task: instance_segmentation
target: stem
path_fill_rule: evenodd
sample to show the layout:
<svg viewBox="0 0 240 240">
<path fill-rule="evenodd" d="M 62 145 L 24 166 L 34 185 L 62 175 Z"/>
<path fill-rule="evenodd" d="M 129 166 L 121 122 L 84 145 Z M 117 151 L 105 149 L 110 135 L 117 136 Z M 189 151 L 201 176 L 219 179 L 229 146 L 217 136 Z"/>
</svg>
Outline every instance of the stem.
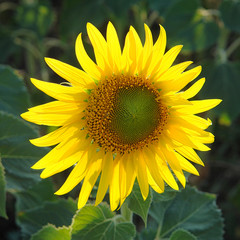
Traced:
<svg viewBox="0 0 240 240">
<path fill-rule="evenodd" d="M 225 28 L 223 27 L 225 26 L 221 26 L 221 30 L 219 40 L 217 45 L 216 60 L 220 62 L 221 63 L 225 63 L 227 60 L 226 46 L 229 34 L 229 31 Z"/>
<path fill-rule="evenodd" d="M 230 45 L 226 51 L 226 54 L 228 58 L 240 45 L 240 37 L 238 38 Z"/>
<path fill-rule="evenodd" d="M 127 221 L 132 222 L 132 218 L 133 214 L 132 212 L 128 207 L 126 203 L 124 203 L 121 207 L 121 214 Z"/>
<path fill-rule="evenodd" d="M 159 224 L 156 235 L 154 240 L 161 240 L 160 236 L 161 230 L 161 224 Z"/>
</svg>

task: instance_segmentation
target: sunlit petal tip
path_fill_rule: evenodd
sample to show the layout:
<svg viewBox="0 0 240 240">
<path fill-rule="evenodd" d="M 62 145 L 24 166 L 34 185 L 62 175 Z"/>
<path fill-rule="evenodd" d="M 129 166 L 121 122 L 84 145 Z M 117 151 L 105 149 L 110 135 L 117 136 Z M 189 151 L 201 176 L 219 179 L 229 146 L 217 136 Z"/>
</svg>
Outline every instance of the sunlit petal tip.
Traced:
<svg viewBox="0 0 240 240">
<path fill-rule="evenodd" d="M 64 195 L 60 192 L 62 191 L 57 190 L 59 191 L 54 192 L 55 195 Z"/>
<path fill-rule="evenodd" d="M 41 81 L 34 78 L 30 78 L 30 80 L 35 86 L 35 82 L 36 83 L 39 81 Z"/>
<path fill-rule="evenodd" d="M 33 166 L 31 166 L 32 169 L 39 170 L 44 168 L 44 167 L 39 165 L 37 161 Z"/>
<path fill-rule="evenodd" d="M 44 179 L 45 179 L 52 175 L 53 174 L 48 173 L 50 172 L 46 173 L 45 172 L 46 168 L 45 171 L 44 169 L 40 175 L 41 178 Z"/>
<path fill-rule="evenodd" d="M 166 32 L 165 28 L 161 25 L 159 23 L 160 30 L 160 34 L 162 34 L 162 38 L 166 41 L 167 35 L 166 37 Z"/>
<path fill-rule="evenodd" d="M 194 174 L 194 175 L 199 176 L 200 176 L 199 172 L 197 170 Z"/>
<path fill-rule="evenodd" d="M 216 105 L 215 106 L 219 105 L 222 101 L 222 99 L 215 99 L 216 101 Z"/>
<path fill-rule="evenodd" d="M 33 84 L 35 87 L 39 89 L 43 83 L 44 84 L 47 83 L 47 82 L 33 78 L 30 78 L 30 80 Z"/>
<path fill-rule="evenodd" d="M 115 28 L 111 21 L 108 21 L 107 28 L 111 27 L 112 28 L 115 30 Z"/>
<path fill-rule="evenodd" d="M 212 122 L 210 118 L 207 118 L 207 120 L 209 124 L 209 126 L 212 125 Z"/>
<path fill-rule="evenodd" d="M 144 23 L 144 27 L 145 31 L 150 31 L 150 29 L 148 25 Z"/>
<path fill-rule="evenodd" d="M 39 146 L 35 143 L 36 141 L 36 139 L 30 139 L 30 141 L 29 139 L 30 143 L 36 146 Z"/>
<path fill-rule="evenodd" d="M 84 207 L 85 203 L 86 202 L 78 201 L 78 209 L 80 209 Z"/>
<path fill-rule="evenodd" d="M 183 45 L 177 45 L 176 48 L 176 50 L 182 51 L 181 50 L 183 47 Z"/>
<path fill-rule="evenodd" d="M 86 28 L 87 28 L 87 32 L 97 30 L 98 32 L 98 30 L 92 23 L 88 22 Z"/>
<path fill-rule="evenodd" d="M 135 28 L 132 26 L 130 26 L 129 31 L 130 32 L 136 32 Z"/>
<path fill-rule="evenodd" d="M 87 22 L 86 26 L 87 28 L 95 25 L 91 24 L 93 23 Z"/>
<path fill-rule="evenodd" d="M 55 59 L 48 57 L 44 57 L 45 62 L 49 65 L 53 59 L 54 61 Z"/>
<path fill-rule="evenodd" d="M 179 188 L 178 184 L 173 184 L 175 185 L 171 185 L 172 188 L 177 191 L 179 190 Z"/>
<path fill-rule="evenodd" d="M 69 191 L 64 190 L 62 187 L 55 192 L 53 193 L 56 195 L 63 195 L 69 192 Z"/>
<path fill-rule="evenodd" d="M 165 32 L 165 28 L 160 24 L 159 25 L 160 30 L 162 30 L 162 28 Z"/>
<path fill-rule="evenodd" d="M 26 120 L 27 120 L 27 112 L 23 113 L 20 115 L 21 117 L 22 118 Z"/>
<path fill-rule="evenodd" d="M 29 121 L 30 122 L 34 122 L 35 118 L 33 113 L 32 115 L 32 112 L 28 111 L 29 112 L 26 112 L 20 115 L 23 119 Z"/>
<path fill-rule="evenodd" d="M 202 66 L 200 65 L 195 68 L 200 72 L 202 71 Z"/>
</svg>

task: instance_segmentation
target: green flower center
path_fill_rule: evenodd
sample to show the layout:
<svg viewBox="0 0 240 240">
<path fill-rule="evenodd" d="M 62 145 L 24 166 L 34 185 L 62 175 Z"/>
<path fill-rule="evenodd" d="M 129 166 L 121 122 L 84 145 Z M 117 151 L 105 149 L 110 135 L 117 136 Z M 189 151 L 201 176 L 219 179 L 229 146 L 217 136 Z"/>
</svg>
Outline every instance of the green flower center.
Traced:
<svg viewBox="0 0 240 240">
<path fill-rule="evenodd" d="M 132 87 L 127 89 L 125 88 L 121 89 L 116 93 L 115 100 L 115 107 L 113 110 L 111 122 L 110 126 L 116 133 L 121 141 L 125 144 L 129 144 L 136 143 L 144 139 L 152 133 L 157 126 L 160 120 L 160 116 L 159 105 L 155 99 L 156 97 L 154 93 L 144 87 Z"/>
</svg>

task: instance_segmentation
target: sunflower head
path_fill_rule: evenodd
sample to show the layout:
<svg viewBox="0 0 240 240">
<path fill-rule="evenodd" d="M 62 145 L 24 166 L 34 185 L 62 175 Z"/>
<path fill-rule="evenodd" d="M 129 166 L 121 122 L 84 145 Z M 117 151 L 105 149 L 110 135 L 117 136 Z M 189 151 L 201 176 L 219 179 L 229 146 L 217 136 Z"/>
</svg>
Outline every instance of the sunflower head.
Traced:
<svg viewBox="0 0 240 240">
<path fill-rule="evenodd" d="M 220 100 L 215 99 L 201 100 L 189 100 L 199 92 L 205 82 L 204 78 L 198 80 L 189 87 L 189 83 L 198 77 L 201 71 L 200 65 L 186 70 L 192 62 L 184 62 L 172 65 L 183 46 L 176 46 L 165 52 L 166 44 L 166 34 L 164 29 L 161 25 L 158 40 L 154 44 L 150 29 L 145 24 L 145 41 L 143 45 L 134 28 L 130 27 L 125 39 L 125 46 L 121 49 L 116 31 L 111 22 L 108 22 L 106 40 L 93 24 L 87 23 L 87 32 L 95 53 L 96 62 L 90 59 L 84 48 L 81 33 L 78 37 L 76 43 L 76 55 L 83 70 L 74 67 L 54 59 L 46 58 L 46 62 L 52 70 L 71 84 L 67 86 L 31 79 L 32 83 L 38 88 L 56 100 L 30 109 L 21 115 L 25 119 L 34 123 L 60 127 L 47 135 L 30 141 L 38 147 L 55 146 L 52 150 L 35 164 L 32 168 L 37 169 L 44 169 L 40 177 L 46 178 L 73 166 L 72 170 L 62 187 L 55 194 L 66 194 L 82 181 L 78 204 L 79 208 L 84 207 L 99 176 L 100 178 L 96 200 L 96 204 L 101 203 L 108 189 L 111 208 L 113 210 L 120 206 L 131 192 L 137 178 L 143 198 L 147 198 L 150 186 L 157 192 L 162 193 L 166 184 L 177 190 L 178 188 L 177 180 L 185 187 L 186 180 L 183 171 L 198 175 L 197 170 L 191 162 L 204 165 L 195 150 L 208 151 L 209 147 L 205 145 L 214 141 L 214 136 L 209 132 L 205 131 L 211 123 L 210 119 L 205 119 L 196 115 L 212 108 L 219 104 Z"/>
</svg>

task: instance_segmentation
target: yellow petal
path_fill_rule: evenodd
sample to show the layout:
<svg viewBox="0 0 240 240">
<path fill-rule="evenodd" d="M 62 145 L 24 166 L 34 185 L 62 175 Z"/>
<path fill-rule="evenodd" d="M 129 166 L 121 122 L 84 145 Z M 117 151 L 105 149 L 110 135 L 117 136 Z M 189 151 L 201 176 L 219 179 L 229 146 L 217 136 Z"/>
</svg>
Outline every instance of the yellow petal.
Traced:
<svg viewBox="0 0 240 240">
<path fill-rule="evenodd" d="M 211 149 L 200 142 L 193 138 L 192 138 L 185 132 L 179 128 L 177 128 L 173 126 L 169 126 L 168 129 L 168 131 L 170 135 L 170 137 L 183 145 L 185 145 L 196 149 L 202 151 L 208 151 Z"/>
<path fill-rule="evenodd" d="M 195 83 L 189 88 L 185 91 L 179 94 L 184 98 L 187 99 L 194 97 L 202 88 L 205 82 L 205 78 L 203 78 L 199 80 Z"/>
<path fill-rule="evenodd" d="M 102 171 L 100 180 L 99 184 L 96 198 L 95 205 L 98 205 L 103 199 L 106 193 L 111 181 L 113 170 L 113 156 L 111 152 L 107 152 L 103 158 L 102 163 Z"/>
<path fill-rule="evenodd" d="M 166 81 L 173 80 L 181 76 L 180 75 L 191 63 L 192 65 L 192 61 L 185 61 L 187 62 L 183 62 L 175 65 L 171 67 L 163 74 L 158 78 L 158 81 Z"/>
<path fill-rule="evenodd" d="M 166 37 L 166 32 L 164 28 L 160 25 L 159 24 L 160 30 L 160 32 L 157 40 L 153 47 L 154 54 L 153 55 L 153 59 L 157 58 L 161 58 L 164 54 L 165 51 L 167 38 Z"/>
<path fill-rule="evenodd" d="M 57 192 L 54 193 L 57 195 L 62 195 L 67 193 L 70 191 L 82 181 L 86 174 L 86 172 L 91 162 L 96 161 L 99 157 L 97 152 L 96 154 L 96 149 L 91 147 L 90 147 L 86 153 L 87 154 L 83 154 L 76 165 L 71 172 L 65 182 Z M 89 158 L 89 151 L 94 151 L 95 153 L 94 157 L 93 158 Z"/>
<path fill-rule="evenodd" d="M 40 125 L 57 126 L 61 126 L 72 123 L 77 121 L 81 121 L 81 120 L 84 115 L 82 112 L 77 113 L 77 114 L 68 113 L 58 114 L 53 113 L 53 114 L 29 112 L 28 112 L 21 114 L 21 117 L 26 120 Z"/>
<path fill-rule="evenodd" d="M 147 76 L 149 76 L 153 77 L 158 69 L 159 71 L 159 66 L 162 60 L 162 58 L 164 54 L 166 46 L 166 33 L 164 28 L 160 25 L 159 24 L 160 28 L 160 32 L 157 40 L 153 47 L 152 56 L 152 58 L 151 63 L 149 67 L 146 71 L 147 71 Z"/>
<path fill-rule="evenodd" d="M 186 158 L 193 162 L 201 165 L 204 166 L 204 164 L 200 158 L 197 154 L 191 147 L 186 146 L 182 146 L 175 149 L 175 150 L 185 157 Z"/>
<path fill-rule="evenodd" d="M 58 173 L 63 171 L 74 165 L 76 163 L 82 158 L 85 153 L 86 156 L 86 151 L 78 151 L 74 152 L 70 155 L 68 157 L 64 157 L 63 159 L 58 162 L 46 167 L 42 172 L 40 176 L 42 178 L 47 178 Z"/>
<path fill-rule="evenodd" d="M 50 58 L 45 58 L 45 60 L 49 67 L 60 76 L 68 81 L 74 85 L 72 86 L 78 86 L 82 88 L 85 88 L 87 84 L 93 84 L 94 82 L 92 78 L 87 74 L 81 70 L 70 65 L 62 62 L 58 60 Z"/>
<path fill-rule="evenodd" d="M 80 193 L 78 203 L 78 208 L 82 208 L 86 203 L 92 190 L 101 171 L 102 159 L 95 160 L 97 161 L 92 162 L 87 171 Z"/>
<path fill-rule="evenodd" d="M 156 153 L 156 160 L 158 164 L 160 172 L 161 175 L 164 181 L 171 187 L 176 190 L 180 189 L 179 188 L 176 182 L 176 181 L 173 176 L 166 162 L 166 160 L 159 147 L 158 149 L 154 149 L 154 150 Z"/>
<path fill-rule="evenodd" d="M 182 169 L 178 160 L 174 153 L 174 152 L 171 148 L 166 145 L 167 146 L 165 146 L 161 148 L 162 152 L 164 155 L 166 160 L 170 166 L 176 176 L 179 180 L 183 187 L 185 187 L 186 183 L 186 179 L 182 171 Z"/>
<path fill-rule="evenodd" d="M 193 115 L 182 115 L 181 113 L 181 118 L 200 128 L 204 130 L 205 129 L 209 127 L 209 126 L 213 124 L 212 123 L 210 119 L 205 119 L 201 117 Z M 177 117 L 179 115 L 178 113 Z"/>
<path fill-rule="evenodd" d="M 109 74 L 110 70 L 110 66 L 112 65 L 112 62 L 109 62 L 109 58 L 107 56 L 108 50 L 106 41 L 100 32 L 95 26 L 90 23 L 87 23 L 87 29 L 88 35 L 93 47 L 96 60 L 98 66 L 104 71 L 106 75 Z"/>
<path fill-rule="evenodd" d="M 127 72 L 129 68 L 130 64 L 131 66 L 132 60 L 130 58 L 130 45 L 129 34 L 130 36 L 129 32 L 128 32 L 125 38 L 125 40 L 122 56 L 122 61 L 124 72 Z"/>
<path fill-rule="evenodd" d="M 181 116 L 171 116 L 168 122 L 168 124 L 170 124 L 176 127 L 184 128 L 184 131 L 186 128 L 188 134 L 189 130 L 194 132 L 191 133 L 191 134 L 193 133 L 195 137 L 195 135 L 197 135 L 203 137 L 214 137 L 210 133 L 203 130 L 197 125 L 193 123 L 188 121 Z"/>
<path fill-rule="evenodd" d="M 175 152 L 175 154 L 177 158 L 179 161 L 181 168 L 186 171 L 192 174 L 199 176 L 199 174 L 196 168 L 182 156 L 179 154 Z"/>
<path fill-rule="evenodd" d="M 161 89 L 165 92 L 171 92 L 169 91 L 177 92 L 181 90 L 189 83 L 197 77 L 201 72 L 202 67 L 200 66 L 198 66 L 181 74 L 179 78 L 176 79 L 171 81 L 165 82 L 165 84 L 162 84 L 162 88 Z"/>
<path fill-rule="evenodd" d="M 159 187 L 153 178 L 148 168 L 146 166 L 147 173 L 149 184 L 152 188 L 152 189 L 158 193 L 163 193 L 163 190 L 160 188 Z"/>
<path fill-rule="evenodd" d="M 162 103 L 167 106 L 170 107 L 181 105 L 191 105 L 191 102 L 186 99 L 182 98 L 182 96 L 181 95 L 173 94 L 164 94 L 162 95 L 158 98 L 155 99 L 160 99 L 161 103 Z"/>
<path fill-rule="evenodd" d="M 118 159 L 118 156 L 114 159 L 113 164 L 113 170 L 112 177 L 110 185 L 109 194 L 111 210 L 113 211 L 118 207 L 120 199 L 120 189 L 119 184 L 120 186 L 119 177 L 119 162 L 122 161 Z"/>
<path fill-rule="evenodd" d="M 113 59 L 116 70 L 121 71 L 122 67 L 121 56 L 121 50 L 119 41 L 117 33 L 112 23 L 110 22 L 109 21 L 107 28 L 107 43 L 110 53 L 111 59 Z"/>
<path fill-rule="evenodd" d="M 100 68 L 93 62 L 86 52 L 82 41 L 82 33 L 80 33 L 77 38 L 75 48 L 77 58 L 80 64 L 86 73 L 88 73 L 91 77 L 95 79 L 100 80 L 102 76 L 102 72 Z"/>
<path fill-rule="evenodd" d="M 144 200 L 146 199 L 149 193 L 149 188 L 148 177 L 146 167 L 146 165 L 143 158 L 141 154 L 140 155 L 139 153 L 138 158 L 134 159 L 135 161 L 135 167 L 137 170 L 137 177 L 140 189 Z"/>
<path fill-rule="evenodd" d="M 124 157 L 120 163 L 120 173 L 119 171 L 120 177 L 120 206 L 122 205 L 126 198 L 130 193 L 132 189 L 136 175 L 135 169 L 133 164 L 132 155 L 133 154 L 125 154 Z"/>
<path fill-rule="evenodd" d="M 146 71 L 146 69 L 148 69 L 152 59 L 152 55 L 153 43 L 152 34 L 149 28 L 146 24 L 144 24 L 145 34 L 145 41 L 142 53 L 141 52 L 141 56 L 139 60 L 138 67 L 139 71 L 143 71 L 144 74 Z"/>
<path fill-rule="evenodd" d="M 73 136 L 76 131 L 80 129 L 81 129 L 81 125 L 78 123 L 74 124 L 72 124 L 58 128 L 58 129 L 48 134 L 41 137 L 35 139 L 31 139 L 30 142 L 34 145 L 40 147 L 45 147 L 55 145 L 59 143 L 65 139 L 68 139 Z M 84 134 L 87 135 L 87 133 Z"/>
<path fill-rule="evenodd" d="M 69 113 L 73 113 L 85 110 L 87 103 L 86 102 L 78 103 L 72 103 L 57 101 L 54 101 L 34 107 L 28 109 L 29 111 L 37 113 L 54 113 L 58 114 Z"/>
<path fill-rule="evenodd" d="M 75 134 L 79 137 L 73 137 L 69 139 L 65 139 L 54 148 L 47 154 L 31 167 L 34 169 L 42 169 L 47 167 L 60 161 L 60 160 L 65 158 L 77 151 L 79 151 L 84 150 L 86 145 L 90 144 L 90 141 L 84 138 L 86 137 L 85 133 L 81 134 L 82 133 L 77 133 L 79 134 Z"/>
<path fill-rule="evenodd" d="M 175 60 L 181 50 L 183 46 L 182 45 L 178 45 L 173 47 L 162 57 L 162 60 L 159 66 L 158 67 L 158 71 L 156 75 L 156 79 L 158 79 L 163 73 L 169 69 Z"/>
<path fill-rule="evenodd" d="M 60 101 L 71 102 L 82 102 L 86 99 L 88 98 L 88 94 L 83 91 L 85 90 L 81 87 L 74 87 L 64 86 L 59 84 L 46 82 L 31 78 L 32 83 L 40 90 L 44 92 L 48 95 Z"/>
<path fill-rule="evenodd" d="M 164 183 L 160 174 L 159 175 L 159 171 L 158 166 L 156 161 L 155 156 L 149 149 L 146 148 L 142 150 L 143 157 L 145 162 L 152 177 L 158 186 L 163 192 L 164 190 Z"/>
<path fill-rule="evenodd" d="M 131 73 L 134 74 L 138 73 L 139 71 L 138 67 L 139 67 L 138 63 L 139 63 L 141 53 L 142 54 L 143 49 L 141 41 L 136 31 L 133 27 L 130 27 L 129 34 L 129 45 L 130 43 L 129 52 L 129 56 L 132 61 L 131 63 L 130 70 Z"/>
<path fill-rule="evenodd" d="M 131 193 L 136 177 L 136 173 L 134 165 L 134 160 L 133 160 L 135 156 L 134 153 L 129 153 L 131 154 L 128 154 L 127 168 L 127 176 L 126 180 L 127 178 L 126 194 L 125 198 Z"/>
<path fill-rule="evenodd" d="M 176 108 L 179 113 L 190 114 L 196 114 L 204 112 L 209 110 L 215 107 L 219 104 L 220 104 L 222 100 L 218 99 L 208 99 L 206 100 L 199 100 L 191 101 L 192 105 L 190 105 L 182 107 L 181 106 L 177 107 Z"/>
</svg>

